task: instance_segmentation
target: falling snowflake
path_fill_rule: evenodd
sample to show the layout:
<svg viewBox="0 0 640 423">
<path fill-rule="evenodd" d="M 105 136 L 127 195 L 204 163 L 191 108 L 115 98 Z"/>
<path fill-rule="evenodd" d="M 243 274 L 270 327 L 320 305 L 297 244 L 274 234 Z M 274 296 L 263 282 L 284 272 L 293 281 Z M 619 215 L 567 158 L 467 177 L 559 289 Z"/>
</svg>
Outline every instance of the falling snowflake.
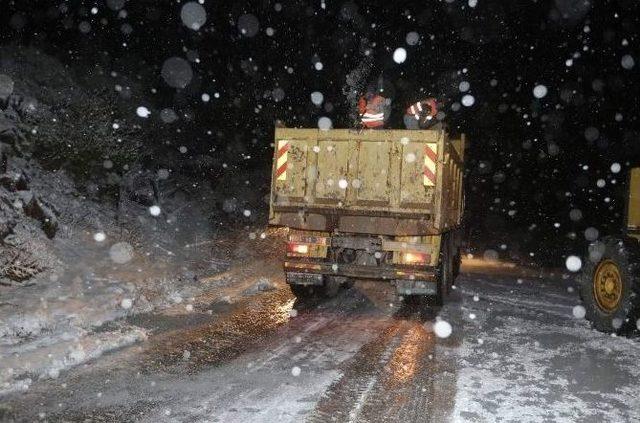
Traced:
<svg viewBox="0 0 640 423">
<path fill-rule="evenodd" d="M 546 96 L 548 91 L 547 87 L 544 85 L 539 84 L 541 85 L 536 85 L 533 90 L 534 97 L 540 99 Z"/>
<path fill-rule="evenodd" d="M 573 316 L 577 319 L 583 319 L 586 315 L 586 309 L 581 305 L 575 305 L 572 310 Z"/>
<path fill-rule="evenodd" d="M 312 93 L 311 94 L 311 100 L 314 105 L 319 106 L 323 103 L 324 99 L 323 93 L 316 91 Z"/>
<path fill-rule="evenodd" d="M 181 19 L 184 25 L 189 28 L 195 31 L 199 30 L 206 22 L 207 18 L 207 15 L 204 7 L 197 3 L 192 1 L 184 4 L 181 10 Z"/>
<path fill-rule="evenodd" d="M 149 117 L 151 113 L 148 108 L 143 106 L 139 106 L 136 110 L 136 113 L 139 117 L 144 118 L 145 118 Z"/>
<path fill-rule="evenodd" d="M 582 265 L 582 261 L 579 256 L 572 255 L 568 257 L 567 258 L 565 264 L 566 264 L 566 268 L 571 272 L 577 272 L 581 269 Z"/>
<path fill-rule="evenodd" d="M 438 320 L 433 327 L 435 333 L 437 337 L 442 338 L 447 338 L 451 335 L 452 331 L 452 327 L 451 324 L 446 321 L 442 320 Z"/>
<path fill-rule="evenodd" d="M 332 127 L 332 122 L 330 118 L 326 117 L 320 117 L 318 121 L 318 126 L 320 130 L 330 130 Z"/>
<path fill-rule="evenodd" d="M 395 50 L 393 54 L 393 60 L 397 63 L 399 64 L 404 63 L 407 57 L 407 52 L 404 48 L 400 47 Z"/>
</svg>

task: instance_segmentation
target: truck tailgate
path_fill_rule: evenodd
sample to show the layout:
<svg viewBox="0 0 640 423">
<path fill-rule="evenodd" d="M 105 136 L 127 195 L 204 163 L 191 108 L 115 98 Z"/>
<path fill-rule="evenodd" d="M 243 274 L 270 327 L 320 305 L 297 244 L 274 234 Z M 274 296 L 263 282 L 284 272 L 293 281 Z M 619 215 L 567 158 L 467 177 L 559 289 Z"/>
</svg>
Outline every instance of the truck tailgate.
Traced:
<svg viewBox="0 0 640 423">
<path fill-rule="evenodd" d="M 453 222 L 459 220 L 462 194 L 462 157 L 444 131 L 426 130 L 375 130 L 355 131 L 342 129 L 330 130 L 277 128 L 275 135 L 275 141 L 271 197 L 270 223 L 302 228 L 323 230 L 331 227 L 330 220 L 340 221 L 334 227 L 350 230 L 370 232 L 372 226 L 394 224 L 393 234 L 425 232 L 427 227 L 440 226 L 443 207 L 447 208 L 446 216 Z M 318 222 L 298 221 L 295 213 Z M 361 216 L 373 217 L 365 223 Z"/>
</svg>

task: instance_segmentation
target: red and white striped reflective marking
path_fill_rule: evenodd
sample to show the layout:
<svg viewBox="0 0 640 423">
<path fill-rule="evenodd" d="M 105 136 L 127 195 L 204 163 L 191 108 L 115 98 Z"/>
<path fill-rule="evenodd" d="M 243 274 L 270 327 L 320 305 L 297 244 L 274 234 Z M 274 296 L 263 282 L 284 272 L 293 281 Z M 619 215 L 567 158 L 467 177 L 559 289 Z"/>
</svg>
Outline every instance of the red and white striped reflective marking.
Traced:
<svg viewBox="0 0 640 423">
<path fill-rule="evenodd" d="M 278 150 L 277 151 L 276 176 L 276 180 L 286 180 L 287 176 L 287 166 L 289 145 L 289 141 L 285 140 L 279 140 L 277 146 Z"/>
<path fill-rule="evenodd" d="M 423 182 L 424 186 L 436 186 L 436 175 L 437 153 L 437 143 L 425 143 L 424 155 L 423 178 Z"/>
</svg>

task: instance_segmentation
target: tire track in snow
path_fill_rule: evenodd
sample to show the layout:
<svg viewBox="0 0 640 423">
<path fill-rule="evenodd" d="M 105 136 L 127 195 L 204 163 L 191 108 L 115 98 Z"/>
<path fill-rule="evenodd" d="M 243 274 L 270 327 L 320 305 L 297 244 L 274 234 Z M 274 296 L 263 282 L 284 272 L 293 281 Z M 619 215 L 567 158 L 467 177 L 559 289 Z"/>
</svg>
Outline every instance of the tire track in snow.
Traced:
<svg viewBox="0 0 640 423">
<path fill-rule="evenodd" d="M 362 347 L 358 353 L 343 366 L 343 374 L 324 394 L 308 421 L 314 423 L 341 421 L 358 422 L 387 422 L 404 421 L 411 422 L 438 421 L 447 416 L 452 404 L 456 382 L 446 375 L 445 367 L 436 358 L 435 335 L 424 326 L 425 321 L 433 319 L 435 310 L 431 309 L 414 310 L 405 305 L 378 337 Z"/>
</svg>

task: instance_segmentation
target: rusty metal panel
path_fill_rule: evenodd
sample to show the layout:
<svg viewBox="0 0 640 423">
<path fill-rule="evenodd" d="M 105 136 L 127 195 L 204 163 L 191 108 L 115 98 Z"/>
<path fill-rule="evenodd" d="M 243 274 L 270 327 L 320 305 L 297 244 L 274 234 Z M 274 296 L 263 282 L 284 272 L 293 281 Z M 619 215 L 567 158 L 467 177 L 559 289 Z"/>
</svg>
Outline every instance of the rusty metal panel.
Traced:
<svg viewBox="0 0 640 423">
<path fill-rule="evenodd" d="M 403 144 L 400 150 L 401 154 L 400 198 L 400 205 L 403 207 L 418 208 L 427 203 L 431 203 L 433 198 L 434 187 L 429 186 L 425 186 L 424 181 L 425 143 L 414 141 L 410 141 Z"/>
<path fill-rule="evenodd" d="M 272 202 L 281 203 L 288 203 L 292 201 L 300 201 L 304 199 L 306 194 L 307 189 L 308 171 L 310 167 L 310 153 L 317 142 L 311 133 L 289 133 L 280 138 L 276 138 L 275 147 L 272 187 Z M 286 153 L 283 154 L 283 148 L 286 148 Z M 283 167 L 285 172 L 279 173 Z"/>
<path fill-rule="evenodd" d="M 356 194 L 355 202 L 359 205 L 367 205 L 386 206 L 390 205 L 391 199 L 391 192 L 393 188 L 390 182 L 390 162 L 393 146 L 390 142 L 378 141 L 373 142 L 359 142 L 357 146 L 357 171 L 354 179 L 350 181 L 353 188 Z"/>
<path fill-rule="evenodd" d="M 344 201 L 346 197 L 346 193 L 349 183 L 347 178 L 351 144 L 348 140 L 334 139 L 328 137 L 318 139 L 317 159 L 318 157 L 317 174 L 317 179 L 315 185 L 315 198 L 317 202 L 333 204 Z"/>
<path fill-rule="evenodd" d="M 629 193 L 627 217 L 627 225 L 630 231 L 635 232 L 640 232 L 640 167 L 631 169 L 630 176 Z"/>
<path fill-rule="evenodd" d="M 302 229 L 397 235 L 417 235 L 436 234 L 460 222 L 462 203 L 462 158 L 464 147 L 464 137 L 451 144 L 445 132 L 433 130 L 374 130 L 356 131 L 341 129 L 330 130 L 277 128 L 276 132 L 269 223 Z M 284 153 L 282 140 L 287 141 L 288 149 Z M 425 169 L 433 171 L 428 175 Z"/>
</svg>

